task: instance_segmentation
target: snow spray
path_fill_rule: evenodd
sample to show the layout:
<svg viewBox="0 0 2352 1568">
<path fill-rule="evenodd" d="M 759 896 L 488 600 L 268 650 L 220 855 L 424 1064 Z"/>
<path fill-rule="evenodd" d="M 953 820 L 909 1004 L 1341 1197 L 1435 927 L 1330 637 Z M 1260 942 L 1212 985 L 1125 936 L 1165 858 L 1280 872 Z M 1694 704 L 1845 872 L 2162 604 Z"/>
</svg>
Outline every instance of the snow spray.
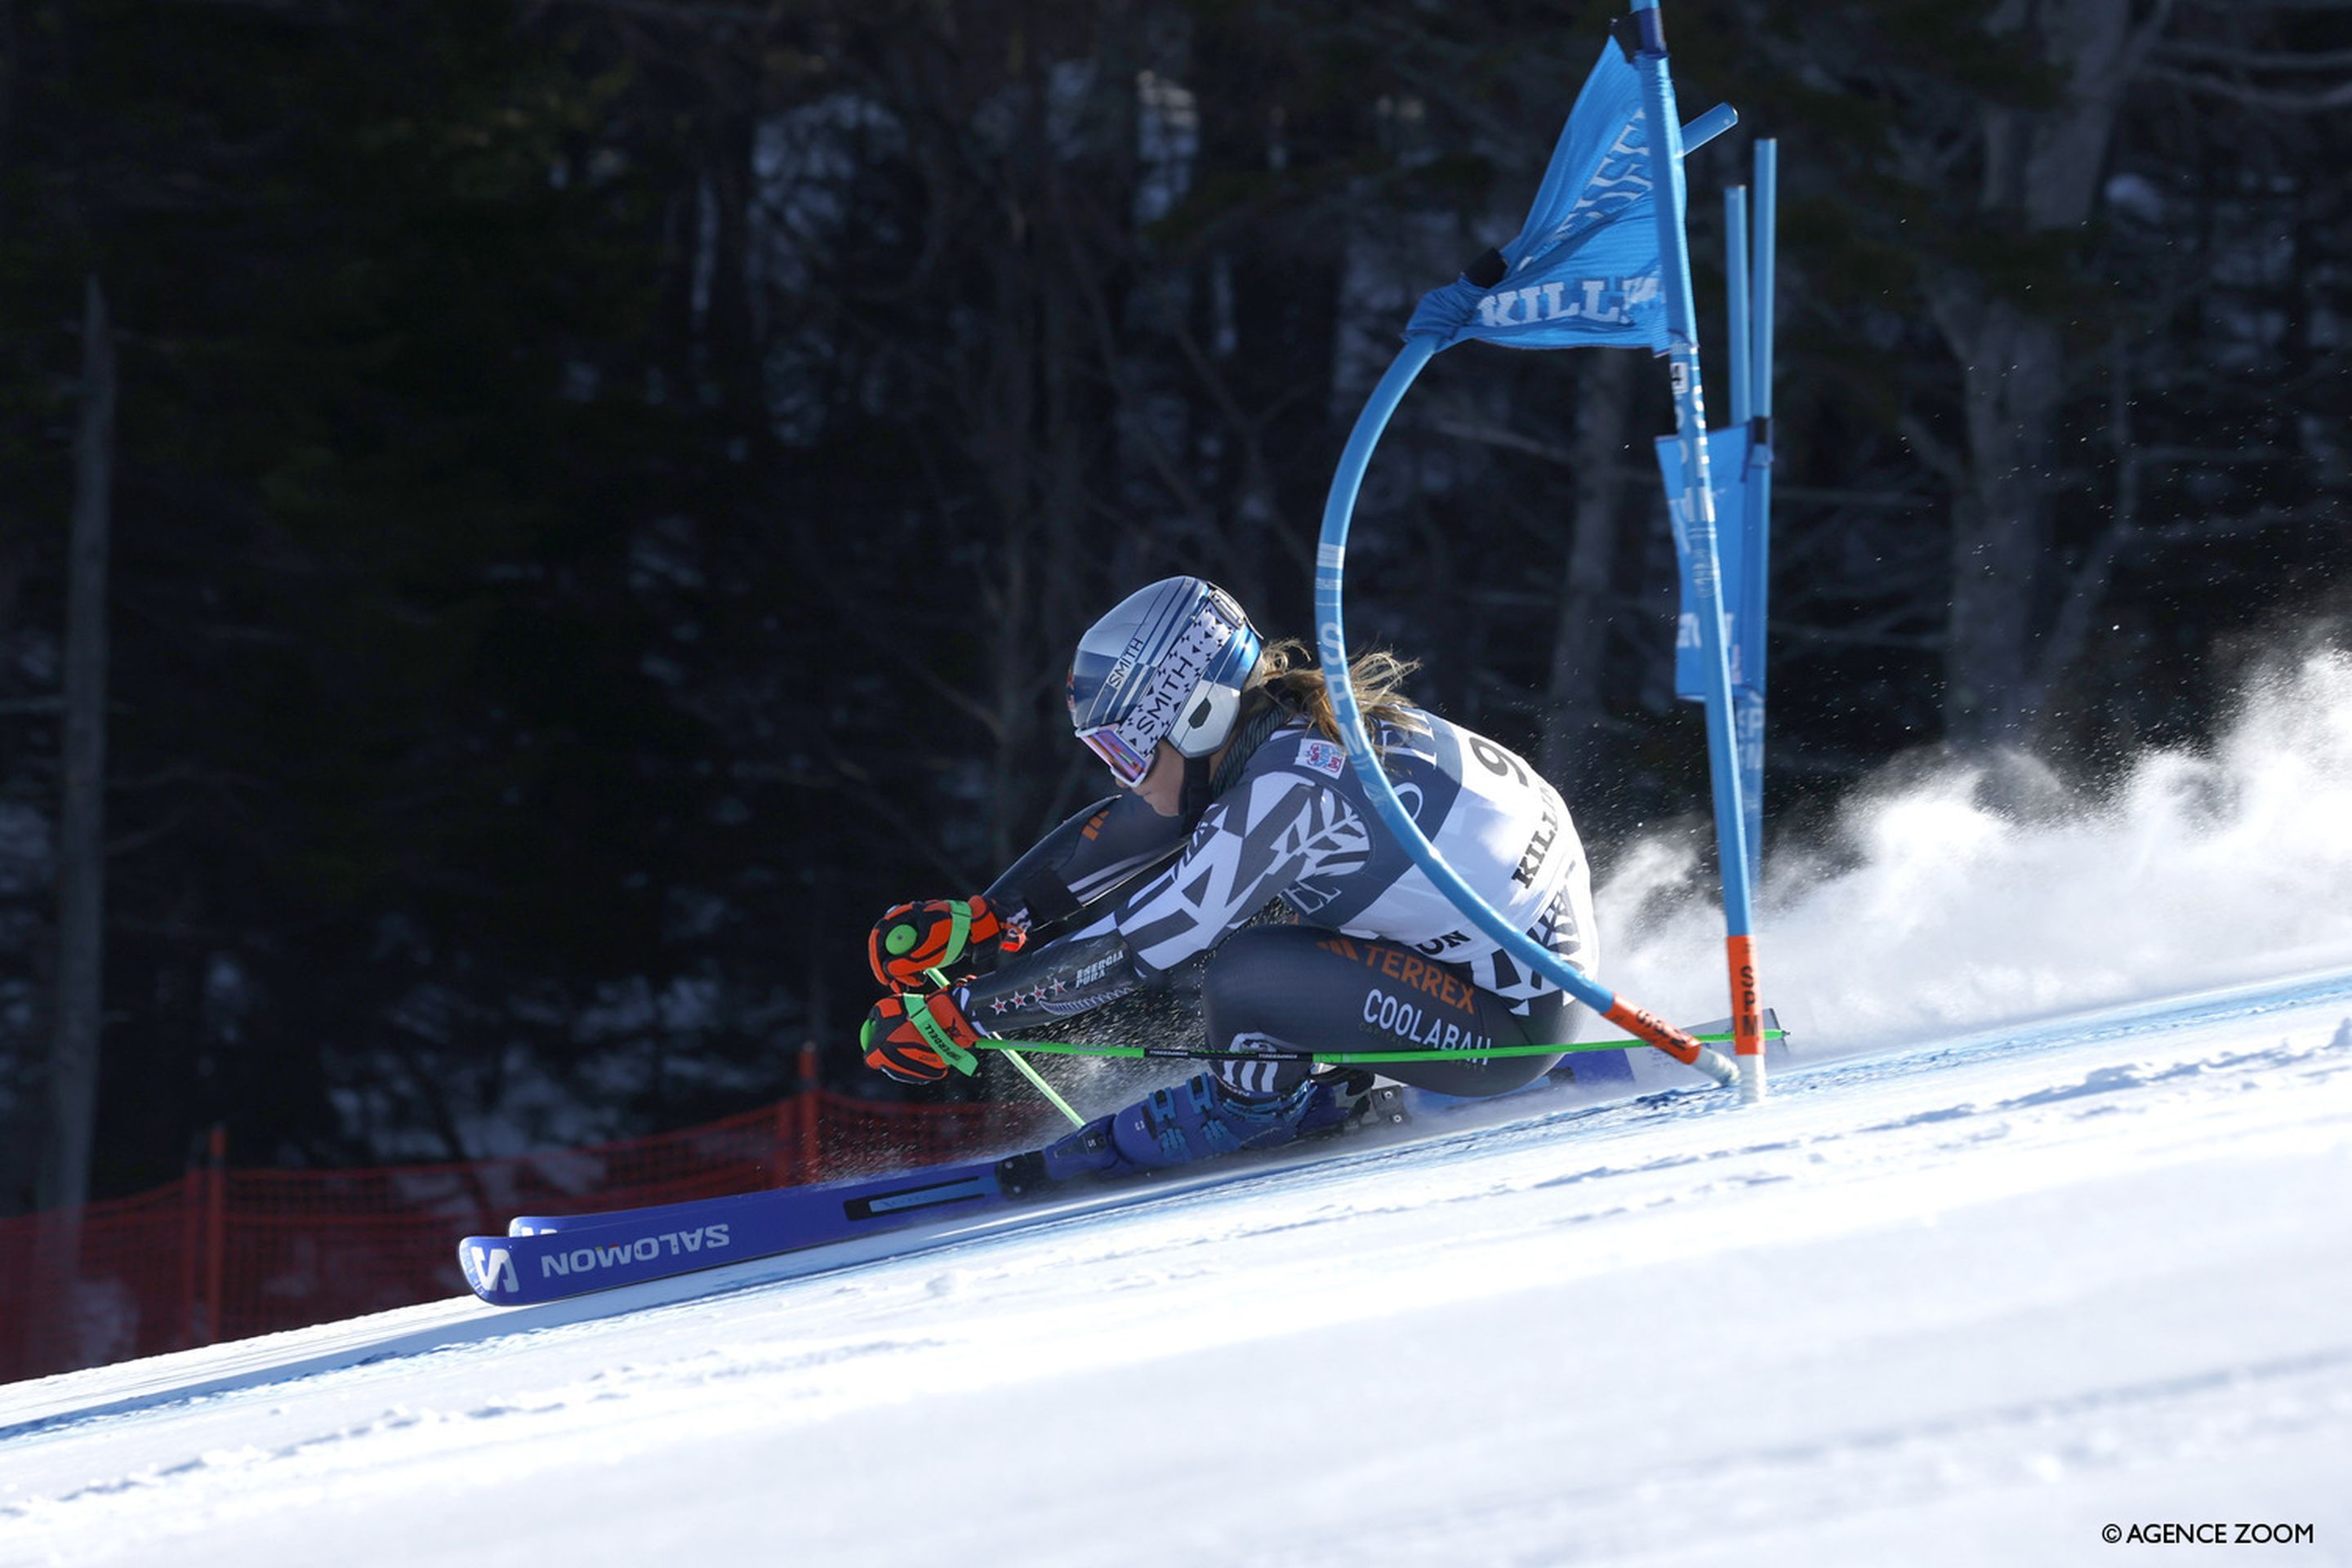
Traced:
<svg viewBox="0 0 2352 1568">
<path fill-rule="evenodd" d="M 1801 1055 L 1868 1049 L 2055 1014 L 2352 965 L 2352 655 L 2330 650 L 2253 679 L 2210 745 L 2143 753 L 2114 784 L 2091 791 L 2066 786 L 2048 766 L 2022 755 L 1944 763 L 1927 774 L 1864 785 L 1842 808 L 1823 844 L 1773 848 L 1757 922 L 1775 1006 Z M 1609 982 L 1686 1016 L 1719 1009 L 1719 922 L 1695 846 L 1653 837 L 1615 858 L 1596 894 Z"/>
</svg>

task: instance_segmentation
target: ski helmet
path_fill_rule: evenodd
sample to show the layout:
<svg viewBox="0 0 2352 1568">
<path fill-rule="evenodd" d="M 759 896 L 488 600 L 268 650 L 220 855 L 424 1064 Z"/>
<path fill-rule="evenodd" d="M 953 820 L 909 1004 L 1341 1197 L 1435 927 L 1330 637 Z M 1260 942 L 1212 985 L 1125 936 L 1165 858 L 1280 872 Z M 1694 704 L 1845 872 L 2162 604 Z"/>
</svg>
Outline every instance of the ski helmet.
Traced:
<svg viewBox="0 0 2352 1568">
<path fill-rule="evenodd" d="M 1259 661 L 1263 640 L 1232 595 L 1200 578 L 1184 576 L 1161 580 L 1132 595 L 1094 625 L 1080 640 L 1068 677 L 1068 703 L 1076 736 L 1107 764 L 1123 786 L 1133 787 L 1150 772 L 1158 742 L 1164 738 L 1186 759 L 1205 759 L 1229 740 L 1240 710 L 1243 689 Z"/>
</svg>

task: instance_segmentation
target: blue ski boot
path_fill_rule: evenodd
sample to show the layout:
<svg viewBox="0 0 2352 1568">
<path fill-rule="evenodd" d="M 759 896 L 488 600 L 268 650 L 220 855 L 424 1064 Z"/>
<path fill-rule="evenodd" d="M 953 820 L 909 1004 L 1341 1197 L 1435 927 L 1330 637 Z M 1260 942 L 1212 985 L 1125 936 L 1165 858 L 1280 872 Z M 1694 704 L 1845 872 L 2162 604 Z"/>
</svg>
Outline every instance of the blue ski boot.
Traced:
<svg viewBox="0 0 2352 1568">
<path fill-rule="evenodd" d="M 1380 1085 L 1366 1072 L 1324 1074 L 1279 1097 L 1254 1098 L 1237 1094 L 1211 1074 L 1201 1074 L 1182 1085 L 1160 1091 L 1112 1116 L 1097 1118 L 1045 1148 L 998 1162 L 999 1188 L 1008 1198 L 1036 1198 L 1101 1178 L 1114 1178 L 1160 1170 L 1222 1154 L 1268 1148 L 1360 1126 L 1402 1124 L 1408 1120 L 1401 1090 L 1391 1085 Z"/>
<path fill-rule="evenodd" d="M 1013 1155 L 997 1163 L 1000 1190 L 1010 1198 L 1042 1196 L 1067 1184 L 1132 1169 L 1117 1150 L 1111 1133 L 1112 1118 L 1106 1116 L 1090 1121 L 1042 1150 Z"/>
<path fill-rule="evenodd" d="M 1142 1169 L 1165 1168 L 1211 1157 L 1283 1144 L 1297 1136 L 1301 1121 L 1314 1102 L 1318 1086 L 1310 1082 L 1281 1096 L 1257 1100 L 1239 1095 L 1205 1072 L 1175 1088 L 1160 1090 L 1112 1117 L 1111 1135 L 1118 1151 L 1130 1165 Z"/>
<path fill-rule="evenodd" d="M 1298 1120 L 1296 1136 L 1302 1140 L 1357 1130 L 1405 1126 L 1411 1118 L 1402 1086 L 1380 1080 L 1370 1072 L 1353 1068 L 1329 1068 L 1317 1073 L 1308 1080 L 1314 1094 Z"/>
</svg>

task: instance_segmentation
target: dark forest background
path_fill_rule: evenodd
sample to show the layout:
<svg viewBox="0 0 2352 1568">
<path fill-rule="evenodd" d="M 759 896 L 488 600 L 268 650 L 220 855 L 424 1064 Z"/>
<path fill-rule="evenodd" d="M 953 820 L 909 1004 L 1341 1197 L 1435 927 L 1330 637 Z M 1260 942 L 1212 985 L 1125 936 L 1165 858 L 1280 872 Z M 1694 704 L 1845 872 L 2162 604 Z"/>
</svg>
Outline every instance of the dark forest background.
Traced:
<svg viewBox="0 0 2352 1568">
<path fill-rule="evenodd" d="M 1214 576 L 1278 634 L 1306 631 L 1313 532 L 1339 442 L 1418 294 L 1512 233 L 1610 15 L 1601 5 L 709 0 L 0 0 L 0 1214 L 35 1202 L 61 994 L 69 518 L 108 522 L 102 1052 L 91 1195 L 131 1192 L 176 1174 L 199 1128 L 224 1121 L 241 1164 L 457 1158 L 684 1124 L 789 1090 L 804 1038 L 850 1083 L 868 921 L 897 900 L 968 891 L 1104 783 L 1066 734 L 1060 682 L 1075 634 L 1125 591 L 1175 570 Z M 1783 150 L 1770 802 L 1777 832 L 1799 832 L 1865 771 L 1917 748 L 2031 745 L 2092 777 L 2145 744 L 2194 741 L 2248 647 L 2341 610 L 2352 441 L 2352 11 L 2324 0 L 1686 0 L 1667 12 L 1685 114 L 1729 100 L 1744 124 L 1690 160 L 1705 351 L 1721 374 L 1720 199 L 1762 132 Z M 1434 365 L 1381 453 L 1355 531 L 1352 629 L 1425 660 L 1424 698 L 1537 757 L 1567 791 L 1596 854 L 1704 808 L 1698 715 L 1670 699 L 1674 561 L 1647 443 L 1671 426 L 1662 373 L 1629 353 L 1517 354 L 1470 345 Z"/>
</svg>

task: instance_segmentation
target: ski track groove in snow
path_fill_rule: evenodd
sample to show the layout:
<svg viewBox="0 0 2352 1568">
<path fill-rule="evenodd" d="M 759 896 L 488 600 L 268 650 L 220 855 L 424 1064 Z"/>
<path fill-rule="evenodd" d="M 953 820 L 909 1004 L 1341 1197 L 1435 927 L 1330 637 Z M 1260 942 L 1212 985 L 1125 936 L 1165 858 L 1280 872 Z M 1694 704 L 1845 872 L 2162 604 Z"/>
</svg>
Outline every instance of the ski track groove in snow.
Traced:
<svg viewBox="0 0 2352 1568">
<path fill-rule="evenodd" d="M 2106 1521 L 2248 1518 L 2317 1524 L 2317 1545 L 2269 1551 L 2291 1562 L 2352 1562 L 2352 1507 L 2337 1498 L 2352 1441 L 2351 973 L 2031 1025 L 1893 1054 L 1800 1063 L 1759 1108 L 1698 1092 L 1548 1110 L 1538 1100 L 1483 1108 L 1488 1125 L 1427 1120 L 1413 1137 L 1102 1206 L 920 1237 L 908 1255 L 739 1265 L 614 1301 L 507 1314 L 457 1302 L 0 1389 L 0 1563 L 379 1564 L 791 1561 L 811 1563 L 1940 1563 L 2113 1561 L 2096 1532 Z"/>
</svg>

